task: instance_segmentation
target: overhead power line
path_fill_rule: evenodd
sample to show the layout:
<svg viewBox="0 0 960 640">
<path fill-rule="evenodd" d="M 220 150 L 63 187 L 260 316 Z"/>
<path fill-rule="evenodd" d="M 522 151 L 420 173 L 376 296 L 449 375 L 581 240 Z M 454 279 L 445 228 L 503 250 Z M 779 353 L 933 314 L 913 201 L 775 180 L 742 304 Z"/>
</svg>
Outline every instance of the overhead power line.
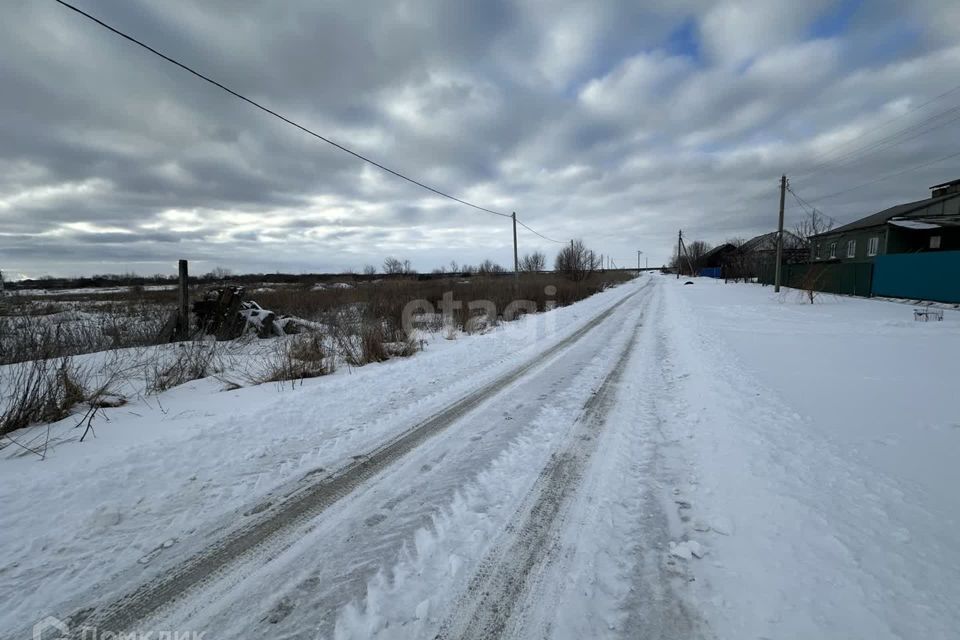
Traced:
<svg viewBox="0 0 960 640">
<path fill-rule="evenodd" d="M 927 126 L 946 115 L 953 115 L 960 112 L 960 106 L 956 106 L 950 109 L 943 111 L 881 139 L 816 166 L 813 170 L 801 175 L 802 179 L 807 179 L 819 173 L 828 168 L 835 168 L 847 165 L 854 161 L 877 153 L 884 148 L 895 146 L 942 128 L 960 119 L 960 115 L 956 115 L 948 120 Z"/>
<path fill-rule="evenodd" d="M 878 182 L 923 168 L 956 157 L 960 156 L 960 151 L 934 160 L 910 167 L 906 169 L 891 173 L 846 189 L 815 198 L 809 202 L 817 202 L 835 197 Z"/>
<path fill-rule="evenodd" d="M 943 98 L 960 91 L 960 85 L 958 85 L 926 101 L 891 119 L 858 135 L 842 144 L 840 148 L 848 147 L 854 143 L 865 138 L 899 120 Z M 845 152 L 838 156 L 832 159 L 823 159 L 809 172 L 800 177 L 808 177 L 813 174 L 819 172 L 821 168 L 849 155 L 858 153 L 856 149 L 851 152 Z M 894 137 L 913 127 L 920 126 L 947 113 L 955 112 L 959 107 L 955 107 L 935 115 L 894 135 Z"/>
<path fill-rule="evenodd" d="M 552 238 L 546 236 L 538 232 L 529 226 L 518 219 L 517 223 L 541 238 L 550 242 L 561 244 L 566 244 L 565 241 L 556 240 Z"/>
<path fill-rule="evenodd" d="M 825 213 L 820 209 L 814 206 L 798 195 L 788 183 L 787 190 L 806 213 L 812 216 L 820 215 L 828 219 L 838 226 L 843 224 L 835 218 Z"/>
<path fill-rule="evenodd" d="M 508 214 L 477 205 L 425 184 L 336 142 L 251 99 L 181 62 L 165 54 L 83 10 L 63 0 L 56 0 L 56 2 L 96 23 L 106 29 L 218 88 L 270 115 L 336 148 L 397 177 L 433 193 L 461 204 L 493 215 L 510 218 Z"/>
</svg>

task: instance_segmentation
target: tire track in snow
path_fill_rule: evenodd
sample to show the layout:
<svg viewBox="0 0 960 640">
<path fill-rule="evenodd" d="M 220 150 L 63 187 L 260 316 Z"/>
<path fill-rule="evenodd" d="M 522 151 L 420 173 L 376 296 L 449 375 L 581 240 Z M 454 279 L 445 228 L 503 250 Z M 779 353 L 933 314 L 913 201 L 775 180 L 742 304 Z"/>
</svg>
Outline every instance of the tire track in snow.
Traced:
<svg viewBox="0 0 960 640">
<path fill-rule="evenodd" d="M 516 515 L 516 523 L 507 527 L 507 539 L 492 549 L 471 579 L 455 611 L 447 620 L 436 637 L 440 639 L 477 640 L 502 637 L 508 629 L 513 617 L 522 613 L 515 610 L 537 579 L 535 568 L 550 561 L 558 550 L 558 529 L 566 516 L 565 512 L 583 477 L 605 422 L 605 417 L 615 398 L 618 384 L 626 368 L 646 312 L 644 308 L 624 349 L 613 368 L 597 391 L 585 404 L 576 429 L 572 433 L 566 446 L 553 454 Z"/>
<path fill-rule="evenodd" d="M 283 534 L 291 532 L 298 524 L 316 516 L 430 438 L 440 433 L 460 418 L 580 339 L 606 320 L 620 307 L 652 285 L 648 283 L 598 314 L 578 330 L 518 367 L 467 395 L 427 419 L 364 454 L 355 456 L 353 461 L 337 470 L 289 493 L 277 503 L 254 508 L 252 513 L 257 519 L 234 530 L 196 555 L 125 596 L 77 620 L 79 633 L 91 627 L 104 632 L 120 633 L 135 628 L 167 607 L 212 583 L 229 575 L 231 569 L 259 555 L 269 560 L 294 541 L 283 539 Z"/>
<path fill-rule="evenodd" d="M 669 493 L 669 488 L 679 485 L 679 461 L 674 459 L 679 453 L 666 453 L 664 449 L 676 446 L 677 441 L 669 439 L 664 429 L 664 413 L 677 399 L 676 382 L 672 356 L 662 322 L 658 322 L 651 362 L 656 364 L 648 370 L 645 382 L 650 391 L 645 398 L 645 414 L 651 422 L 649 437 L 653 455 L 643 461 L 643 475 L 652 480 L 651 485 L 643 494 L 643 512 L 647 515 L 640 532 L 643 541 L 632 579 L 631 597 L 625 604 L 628 614 L 624 624 L 623 637 L 670 640 L 676 638 L 706 638 L 710 636 L 700 616 L 693 611 L 681 586 L 693 577 L 678 558 L 671 558 L 668 551 L 673 532 L 680 535 L 684 527 L 677 509 L 676 496 Z"/>
</svg>

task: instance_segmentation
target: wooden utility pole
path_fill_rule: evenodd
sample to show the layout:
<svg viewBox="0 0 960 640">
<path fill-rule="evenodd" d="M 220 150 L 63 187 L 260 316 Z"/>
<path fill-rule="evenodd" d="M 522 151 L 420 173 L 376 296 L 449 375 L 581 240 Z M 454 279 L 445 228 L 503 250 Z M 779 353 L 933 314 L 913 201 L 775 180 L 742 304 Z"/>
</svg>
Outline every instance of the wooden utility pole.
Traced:
<svg viewBox="0 0 960 640">
<path fill-rule="evenodd" d="M 779 292 L 781 284 L 781 269 L 783 242 L 784 208 L 785 196 L 787 181 L 786 175 L 782 175 L 781 179 L 780 188 L 779 216 L 776 251 L 775 278 L 775 292 Z"/>
<path fill-rule="evenodd" d="M 641 270 L 640 263 L 640 257 L 643 251 L 639 250 L 637 252 L 637 265 L 638 277 L 640 274 L 640 268 Z"/>
<path fill-rule="evenodd" d="M 178 339 L 185 340 L 189 338 L 190 329 L 189 306 L 188 275 L 188 261 L 184 259 L 180 259 L 178 264 L 179 268 L 178 293 L 178 315 L 177 319 L 178 331 Z"/>
<path fill-rule="evenodd" d="M 676 267 L 677 279 L 679 279 L 680 275 L 681 256 L 682 236 L 682 230 L 679 230 L 678 233 L 677 258 L 676 263 Z"/>
<path fill-rule="evenodd" d="M 515 281 L 518 281 L 519 273 L 518 251 L 517 236 L 517 232 L 516 213 L 512 211 L 513 233 L 513 242 L 514 264 L 514 271 Z"/>
</svg>

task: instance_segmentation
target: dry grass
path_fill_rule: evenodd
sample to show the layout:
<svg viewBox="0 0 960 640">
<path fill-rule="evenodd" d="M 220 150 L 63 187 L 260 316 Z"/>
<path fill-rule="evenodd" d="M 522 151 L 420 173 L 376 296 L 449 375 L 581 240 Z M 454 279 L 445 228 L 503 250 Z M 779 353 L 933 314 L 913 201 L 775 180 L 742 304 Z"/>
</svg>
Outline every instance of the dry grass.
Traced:
<svg viewBox="0 0 960 640">
<path fill-rule="evenodd" d="M 3 370 L 0 386 L 5 390 L 5 399 L 0 410 L 0 436 L 34 424 L 55 422 L 67 417 L 75 406 L 88 398 L 84 382 L 85 373 L 78 369 L 69 357 L 46 360 L 42 359 L 12 365 Z"/>
<path fill-rule="evenodd" d="M 259 383 L 270 382 L 284 383 L 288 382 L 293 386 L 305 379 L 313 378 L 329 374 L 335 369 L 334 360 L 324 344 L 324 336 L 317 331 L 298 335 L 288 340 L 278 340 L 274 342 L 274 349 L 268 356 L 266 372 L 255 380 Z"/>
<path fill-rule="evenodd" d="M 157 345 L 160 331 L 174 304 L 174 292 L 134 289 L 104 293 L 66 293 L 52 297 L 8 296 L 0 299 L 0 366 L 1 383 L 0 436 L 31 424 L 58 421 L 70 414 L 78 403 L 88 403 L 91 419 L 98 408 L 123 401 L 109 391 L 114 383 L 140 375 L 144 376 L 146 393 L 159 393 L 176 386 L 223 372 L 225 343 L 191 341 L 141 352 L 150 354 L 147 360 L 121 369 L 119 354 L 110 365 L 99 364 L 96 377 L 78 367 L 71 356 L 124 348 Z M 279 315 L 294 315 L 327 328 L 278 341 L 260 355 L 252 382 L 293 382 L 331 373 L 339 356 L 353 367 L 415 354 L 421 345 L 403 326 L 404 310 L 412 300 L 425 300 L 439 312 L 446 292 L 462 305 L 453 312 L 451 331 L 479 332 L 510 318 L 502 316 L 514 300 L 526 300 L 529 311 L 568 305 L 630 278 L 624 272 L 600 272 L 575 282 L 557 274 L 523 273 L 517 282 L 512 276 L 480 275 L 421 280 L 414 275 L 380 280 L 336 278 L 350 286 L 316 288 L 316 281 L 274 286 L 267 290 L 248 289 L 248 297 Z M 441 329 L 439 313 L 425 315 L 424 326 L 435 331 Z M 470 301 L 488 301 L 474 310 L 467 307 Z"/>
<path fill-rule="evenodd" d="M 92 309 L 88 311 L 61 308 L 57 311 L 43 314 L 0 315 L 0 365 L 27 361 L 42 357 L 65 357 L 116 349 L 156 345 L 166 318 L 161 309 L 142 307 L 111 307 L 106 309 Z M 45 304 L 44 311 L 50 311 L 49 304 Z"/>
<path fill-rule="evenodd" d="M 342 323 L 341 315 L 344 309 L 355 309 L 367 318 L 374 318 L 382 320 L 388 333 L 401 328 L 404 307 L 412 300 L 426 300 L 439 309 L 444 293 L 452 292 L 455 299 L 463 303 L 463 308 L 455 312 L 457 324 L 462 328 L 471 315 L 466 307 L 468 301 L 489 300 L 501 314 L 513 300 L 530 300 L 538 311 L 544 311 L 551 302 L 556 306 L 565 306 L 583 299 L 608 287 L 628 280 L 631 276 L 623 272 L 596 272 L 581 281 L 572 281 L 558 274 L 523 273 L 516 284 L 512 275 L 493 276 L 449 277 L 419 281 L 415 276 L 378 281 L 342 280 L 351 287 L 315 289 L 313 283 L 304 283 L 300 286 L 279 288 L 252 295 L 260 305 L 281 315 L 286 314 L 333 325 Z"/>
<path fill-rule="evenodd" d="M 147 392 L 156 394 L 188 382 L 208 377 L 223 371 L 222 350 L 218 343 L 207 341 L 187 341 L 173 345 L 174 351 L 171 358 L 158 352 L 148 371 Z"/>
</svg>

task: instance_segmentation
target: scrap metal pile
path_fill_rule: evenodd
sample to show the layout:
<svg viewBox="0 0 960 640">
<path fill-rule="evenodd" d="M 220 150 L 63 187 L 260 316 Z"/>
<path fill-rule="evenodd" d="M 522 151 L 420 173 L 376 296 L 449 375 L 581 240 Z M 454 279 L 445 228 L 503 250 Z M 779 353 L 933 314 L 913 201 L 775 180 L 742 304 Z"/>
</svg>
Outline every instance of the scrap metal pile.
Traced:
<svg viewBox="0 0 960 640">
<path fill-rule="evenodd" d="M 296 320 L 288 316 L 278 316 L 272 311 L 264 309 L 254 301 L 244 299 L 244 287 L 224 287 L 206 290 L 201 299 L 194 302 L 192 308 L 197 330 L 201 335 L 213 335 L 218 340 L 229 340 L 237 338 L 246 333 L 254 333 L 261 338 L 268 338 L 297 333 L 299 328 Z"/>
</svg>

